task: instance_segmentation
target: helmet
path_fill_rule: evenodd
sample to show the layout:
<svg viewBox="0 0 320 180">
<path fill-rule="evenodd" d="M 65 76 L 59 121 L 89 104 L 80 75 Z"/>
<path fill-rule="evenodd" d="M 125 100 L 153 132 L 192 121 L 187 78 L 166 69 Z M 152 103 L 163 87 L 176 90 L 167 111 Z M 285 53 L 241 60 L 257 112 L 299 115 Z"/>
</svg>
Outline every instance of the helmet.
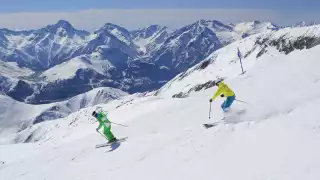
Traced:
<svg viewBox="0 0 320 180">
<path fill-rule="evenodd" d="M 219 77 L 217 77 L 217 79 L 215 81 L 215 86 L 218 86 L 219 83 L 223 81 L 223 79 Z"/>
</svg>

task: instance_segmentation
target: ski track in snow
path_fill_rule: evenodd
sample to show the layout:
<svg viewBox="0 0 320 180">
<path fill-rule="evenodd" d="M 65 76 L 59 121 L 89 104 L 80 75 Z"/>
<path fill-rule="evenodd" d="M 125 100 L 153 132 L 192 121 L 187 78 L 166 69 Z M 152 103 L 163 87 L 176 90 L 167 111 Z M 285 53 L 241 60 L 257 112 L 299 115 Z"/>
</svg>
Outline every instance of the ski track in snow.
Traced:
<svg viewBox="0 0 320 180">
<path fill-rule="evenodd" d="M 205 70 L 192 73 L 180 81 L 172 82 L 171 86 L 163 88 L 160 96 L 153 96 L 141 97 L 137 95 L 132 95 L 122 100 L 113 101 L 107 104 L 98 105 L 109 111 L 109 117 L 111 121 L 128 125 L 128 129 L 114 124 L 111 129 L 117 137 L 129 137 L 111 152 L 109 147 L 96 149 L 94 145 L 104 143 L 105 139 L 95 132 L 96 125 L 90 115 L 95 107 L 83 109 L 65 118 L 54 121 L 37 124 L 35 128 L 39 128 L 46 132 L 38 142 L 26 144 L 0 145 L 0 160 L 6 162 L 0 166 L 0 179 L 39 180 L 48 179 L 53 180 L 88 179 L 103 180 L 107 178 L 118 180 L 132 179 L 173 180 L 179 179 L 190 180 L 200 179 L 205 180 L 217 179 L 230 180 L 238 179 L 253 180 L 318 180 L 320 176 L 320 123 L 319 119 L 320 89 L 320 62 L 318 58 L 320 54 L 320 46 L 307 50 L 295 51 L 287 55 L 282 54 L 270 47 L 267 53 L 257 60 L 250 56 L 244 59 L 244 64 L 248 71 L 244 75 L 238 76 L 239 66 L 229 64 L 235 57 L 235 43 L 222 49 L 222 53 L 217 57 L 216 64 L 209 65 Z M 249 102 L 249 104 L 237 102 L 233 104 L 231 113 L 246 109 L 245 113 L 235 118 L 226 118 L 226 123 L 209 129 L 203 128 L 201 124 L 219 120 L 223 115 L 219 107 L 223 99 L 218 99 L 212 103 L 211 121 L 208 117 L 209 99 L 217 88 L 212 88 L 196 93 L 192 93 L 190 97 L 182 99 L 174 99 L 170 97 L 174 94 L 181 91 L 186 85 L 202 83 L 220 74 L 229 76 L 226 82 L 237 94 L 237 98 Z M 241 49 L 252 47 L 252 43 L 248 40 L 243 42 Z M 216 71 L 216 66 L 224 69 L 224 71 Z"/>
</svg>

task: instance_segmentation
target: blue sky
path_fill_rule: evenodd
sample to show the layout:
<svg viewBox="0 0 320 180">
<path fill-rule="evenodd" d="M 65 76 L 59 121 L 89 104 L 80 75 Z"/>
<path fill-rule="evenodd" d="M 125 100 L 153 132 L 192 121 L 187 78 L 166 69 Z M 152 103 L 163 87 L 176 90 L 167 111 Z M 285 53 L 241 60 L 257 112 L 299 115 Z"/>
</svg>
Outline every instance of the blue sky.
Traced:
<svg viewBox="0 0 320 180">
<path fill-rule="evenodd" d="M 113 0 L 1 0 L 0 13 L 20 12 L 49 11 L 69 11 L 89 9 L 104 8 L 225 8 L 235 8 L 258 9 L 290 10 L 310 11 L 319 9 L 320 5 L 320 0 L 174 0 Z"/>
<path fill-rule="evenodd" d="M 0 28 L 19 29 L 34 29 L 46 26 L 46 25 L 56 23 L 58 20 L 63 19 L 68 21 L 77 28 L 92 31 L 100 27 L 107 22 L 115 23 L 129 29 L 134 29 L 143 27 L 152 24 L 157 24 L 167 26 L 170 28 L 177 28 L 194 22 L 200 19 L 215 20 L 219 20 L 226 23 L 234 22 L 260 20 L 261 21 L 270 21 L 279 25 L 286 25 L 295 23 L 300 21 L 315 22 L 320 23 L 320 0 L 217 0 L 155 0 L 78 0 L 0 0 Z"/>
</svg>

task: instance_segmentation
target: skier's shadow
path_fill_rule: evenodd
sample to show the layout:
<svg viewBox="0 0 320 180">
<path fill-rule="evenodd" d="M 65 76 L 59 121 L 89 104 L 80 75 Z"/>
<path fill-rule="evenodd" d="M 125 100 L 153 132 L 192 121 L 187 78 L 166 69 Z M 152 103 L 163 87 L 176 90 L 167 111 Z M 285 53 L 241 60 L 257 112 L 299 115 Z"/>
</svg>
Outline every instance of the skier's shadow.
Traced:
<svg viewBox="0 0 320 180">
<path fill-rule="evenodd" d="M 118 139 L 118 141 L 112 143 L 110 146 L 111 149 L 108 151 L 106 152 L 111 152 L 115 150 L 120 147 L 121 143 L 125 141 L 127 141 L 125 140 L 129 137 L 124 137 L 126 138 L 122 138 Z"/>
<path fill-rule="evenodd" d="M 106 152 L 111 152 L 115 150 L 120 147 L 121 143 L 122 142 L 116 142 L 112 143 L 110 147 L 112 148 Z"/>
</svg>

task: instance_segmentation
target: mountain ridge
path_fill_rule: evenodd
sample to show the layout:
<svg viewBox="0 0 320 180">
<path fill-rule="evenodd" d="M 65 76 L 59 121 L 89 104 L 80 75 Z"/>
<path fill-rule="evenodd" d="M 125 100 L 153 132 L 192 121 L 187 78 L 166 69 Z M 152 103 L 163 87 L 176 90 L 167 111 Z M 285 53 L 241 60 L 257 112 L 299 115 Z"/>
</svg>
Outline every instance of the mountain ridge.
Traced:
<svg viewBox="0 0 320 180">
<path fill-rule="evenodd" d="M 0 60 L 9 63 L 16 63 L 19 68 L 27 68 L 35 73 L 24 76 L 15 76 L 15 80 L 4 74 L 0 74 L 5 80 L 0 87 L 0 91 L 19 101 L 35 104 L 46 102 L 54 102 L 66 99 L 89 90 L 95 87 L 111 87 L 118 88 L 130 93 L 149 91 L 159 88 L 170 79 L 194 65 L 216 50 L 242 37 L 242 33 L 233 32 L 234 27 L 215 20 L 200 20 L 190 25 L 185 26 L 170 33 L 166 26 L 154 25 L 130 31 L 115 24 L 107 23 L 92 33 L 76 29 L 68 21 L 60 20 L 56 23 L 36 30 L 24 31 L 14 31 L 6 29 L 0 30 Z M 59 70 L 60 67 L 66 69 L 72 69 L 67 76 L 61 76 L 63 69 Z M 256 28 L 256 26 L 247 26 L 246 32 Z M 29 90 L 21 94 L 21 87 L 24 87 Z M 260 28 L 256 32 L 267 30 Z M 17 79 L 19 83 L 14 83 Z M 51 94 L 59 94 L 54 96 Z"/>
</svg>

